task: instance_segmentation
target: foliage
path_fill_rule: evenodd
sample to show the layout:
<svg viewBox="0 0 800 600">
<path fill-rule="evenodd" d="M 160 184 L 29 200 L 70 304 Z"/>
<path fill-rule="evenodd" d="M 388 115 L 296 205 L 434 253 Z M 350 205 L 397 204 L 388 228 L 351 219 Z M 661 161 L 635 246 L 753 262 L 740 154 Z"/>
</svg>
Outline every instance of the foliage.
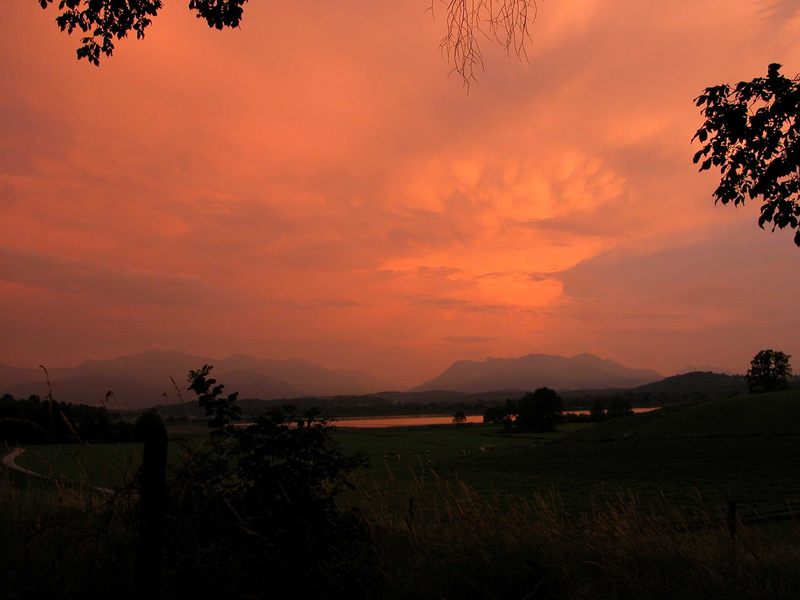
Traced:
<svg viewBox="0 0 800 600">
<path fill-rule="evenodd" d="M 607 408 L 607 415 L 610 417 L 619 417 L 633 414 L 633 410 L 629 401 L 621 397 L 612 399 Z"/>
<path fill-rule="evenodd" d="M 156 409 L 152 408 L 151 409 L 144 411 L 137 419 L 133 427 L 133 438 L 137 441 L 144 441 L 148 432 L 156 428 L 164 427 L 164 423 L 159 413 Z"/>
<path fill-rule="evenodd" d="M 235 394 L 223 395 L 224 386 L 209 377 L 211 367 L 205 366 L 189 375 L 190 386 L 207 412 L 210 437 L 198 451 L 187 447 L 188 456 L 171 485 L 172 542 L 169 546 L 170 581 L 185 593 L 188 588 L 205 595 L 213 591 L 221 595 L 313 597 L 323 592 L 329 597 L 357 595 L 357 590 L 365 585 L 367 560 L 350 560 L 366 541 L 364 528 L 356 513 L 340 511 L 335 500 L 338 494 L 349 487 L 348 475 L 362 460 L 343 455 L 330 438 L 332 426 L 312 413 L 300 416 L 291 407 L 277 408 L 248 425 L 234 425 L 239 413 Z"/>
<path fill-rule="evenodd" d="M 130 425 L 118 419 L 113 418 L 106 408 L 77 404 L 58 402 L 48 399 L 43 401 L 38 395 L 32 395 L 25 399 L 15 399 L 11 394 L 4 394 L 0 399 L 0 441 L 12 444 L 63 443 L 77 443 L 91 441 L 127 441 L 131 439 Z"/>
<path fill-rule="evenodd" d="M 489 406 L 484 412 L 483 419 L 483 424 L 502 424 L 505 430 L 511 430 L 517 415 L 517 402 L 512 399 L 507 398 L 502 406 L 494 405 Z"/>
<path fill-rule="evenodd" d="M 789 362 L 790 356 L 780 351 L 766 349 L 758 352 L 751 361 L 751 366 L 746 375 L 748 386 L 751 392 L 769 392 L 788 388 L 787 378 L 792 377 L 792 370 Z"/>
<path fill-rule="evenodd" d="M 70 34 L 77 30 L 85 34 L 77 51 L 78 59 L 85 58 L 92 64 L 99 65 L 101 53 L 111 57 L 115 48 L 114 41 L 126 37 L 128 33 L 135 32 L 137 39 L 143 39 L 147 28 L 152 24 L 152 20 L 163 6 L 163 0 L 59 0 L 58 5 L 59 14 L 55 21 L 60 29 Z M 189 0 L 189 9 L 197 13 L 197 17 L 205 20 L 209 26 L 218 29 L 238 26 L 243 14 L 242 6 L 248 0 Z M 38 0 L 43 10 L 55 0 Z"/>
<path fill-rule="evenodd" d="M 606 416 L 606 406 L 605 402 L 601 399 L 595 399 L 592 404 L 590 411 L 590 418 L 593 420 L 600 420 Z"/>
<path fill-rule="evenodd" d="M 649 507 L 630 490 L 611 489 L 591 499 L 591 509 L 576 513 L 565 507 L 559 494 L 552 490 L 515 497 L 499 493 L 479 494 L 469 484 L 431 479 L 397 489 L 394 479 L 362 500 L 374 533 L 379 562 L 389 583 L 379 596 L 386 599 L 417 598 L 455 599 L 460 598 L 549 600 L 557 598 L 591 600 L 622 599 L 796 598 L 800 579 L 800 549 L 796 542 L 798 521 L 794 519 L 772 527 L 739 523 L 737 541 L 733 545 L 719 504 L 700 501 L 692 509 L 662 498 Z M 397 495 L 413 497 L 418 508 L 413 514 L 403 505 L 391 501 Z"/>
<path fill-rule="evenodd" d="M 497 1 L 479 0 L 474 2 L 439 0 L 446 8 L 445 33 L 440 42 L 440 48 L 466 85 L 476 79 L 475 70 L 484 64 L 480 44 L 482 38 L 496 41 L 509 52 L 524 58 L 526 42 L 529 38 L 528 26 L 536 17 L 536 0 L 501 0 Z M 77 52 L 78 59 L 86 58 L 92 64 L 99 65 L 101 54 L 112 56 L 116 42 L 134 31 L 138 39 L 144 38 L 145 32 L 163 6 L 163 0 L 59 0 L 56 22 L 60 29 L 70 34 L 77 30 L 84 34 Z M 238 27 L 243 17 L 243 6 L 249 0 L 189 0 L 189 8 L 199 18 L 205 20 L 209 27 L 218 29 Z M 36 0 L 44 9 L 55 0 Z M 433 1 L 429 9 L 434 13 Z"/>
<path fill-rule="evenodd" d="M 452 423 L 456 425 L 463 425 L 467 423 L 467 417 L 466 413 L 462 410 L 457 410 L 453 416 Z"/>
<path fill-rule="evenodd" d="M 733 88 L 727 84 L 709 87 L 695 100 L 706 120 L 693 136 L 704 146 L 694 155 L 693 162 L 700 163 L 700 171 L 709 170 L 712 166 L 720 168 L 722 178 L 714 193 L 715 202 L 744 204 L 746 199 L 762 198 L 761 214 L 758 220 L 759 227 L 771 222 L 772 229 L 790 227 L 796 230 L 794 240 L 800 247 L 800 124 L 797 119 L 800 112 L 800 78 L 789 79 L 780 73 L 781 64 L 769 64 L 767 76 L 739 82 Z"/>
<path fill-rule="evenodd" d="M 517 414 L 516 423 L 519 430 L 526 431 L 552 431 L 557 423 L 561 422 L 563 407 L 562 400 L 556 391 L 550 388 L 542 387 L 532 393 L 528 392 L 517 401 Z"/>
<path fill-rule="evenodd" d="M 199 370 L 190 372 L 189 377 L 190 385 L 188 389 L 195 392 L 198 396 L 198 405 L 205 410 L 212 436 L 233 429 L 233 422 L 241 418 L 241 409 L 236 403 L 238 396 L 237 391 L 224 398 L 220 397 L 224 388 L 222 384 L 217 384 L 216 380 L 208 377 L 212 367 L 205 365 Z"/>
</svg>

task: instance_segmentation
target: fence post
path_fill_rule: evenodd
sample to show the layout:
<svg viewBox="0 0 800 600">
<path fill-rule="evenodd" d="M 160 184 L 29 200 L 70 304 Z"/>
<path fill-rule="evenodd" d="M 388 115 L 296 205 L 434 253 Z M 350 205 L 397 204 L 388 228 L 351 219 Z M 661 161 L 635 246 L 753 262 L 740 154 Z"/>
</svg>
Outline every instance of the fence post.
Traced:
<svg viewBox="0 0 800 600">
<path fill-rule="evenodd" d="M 732 545 L 735 544 L 736 540 L 737 516 L 737 504 L 736 500 L 727 500 L 727 525 Z"/>
<path fill-rule="evenodd" d="M 139 552 L 136 560 L 134 585 L 136 597 L 156 600 L 161 597 L 161 582 L 162 544 L 164 514 L 167 449 L 167 432 L 162 424 L 148 429 L 144 436 L 143 461 L 141 471 L 141 523 Z"/>
</svg>

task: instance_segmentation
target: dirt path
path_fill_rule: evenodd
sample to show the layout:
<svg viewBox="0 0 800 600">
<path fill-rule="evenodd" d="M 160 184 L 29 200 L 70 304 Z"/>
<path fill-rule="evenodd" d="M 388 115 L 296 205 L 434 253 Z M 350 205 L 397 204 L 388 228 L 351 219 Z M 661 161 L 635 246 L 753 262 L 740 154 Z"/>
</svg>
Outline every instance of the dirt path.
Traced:
<svg viewBox="0 0 800 600">
<path fill-rule="evenodd" d="M 0 463 L 7 468 L 24 474 L 29 476 L 52 481 L 57 481 L 55 478 L 29 470 L 17 464 L 15 460 L 25 452 L 24 448 L 13 447 L 0 459 Z M 92 486 L 91 489 L 107 495 L 114 495 L 114 490 L 108 488 Z"/>
<path fill-rule="evenodd" d="M 31 476 L 43 479 L 48 479 L 52 480 L 52 478 L 42 474 L 31 471 L 21 466 L 16 463 L 16 458 L 22 455 L 26 450 L 22 448 L 10 448 L 10 451 L 6 454 L 0 460 L 5 467 L 25 474 Z"/>
</svg>

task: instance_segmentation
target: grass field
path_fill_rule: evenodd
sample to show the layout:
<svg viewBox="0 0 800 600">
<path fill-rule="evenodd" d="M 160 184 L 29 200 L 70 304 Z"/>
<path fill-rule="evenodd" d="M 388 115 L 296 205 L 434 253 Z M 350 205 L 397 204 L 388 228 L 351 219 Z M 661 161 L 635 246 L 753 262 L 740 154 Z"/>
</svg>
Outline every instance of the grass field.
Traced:
<svg viewBox="0 0 800 600">
<path fill-rule="evenodd" d="M 377 596 L 388 598 L 648 598 L 796 598 L 800 582 L 800 521 L 792 511 L 800 504 L 800 392 L 786 392 L 733 398 L 591 424 L 567 424 L 551 434 L 509 434 L 494 426 L 440 426 L 388 429 L 339 429 L 333 436 L 347 453 L 364 453 L 371 463 L 355 473 L 357 488 L 340 499 L 358 509 L 370 533 L 370 555 L 376 562 Z M 29 573 L 54 571 L 64 580 L 46 579 L 43 587 L 55 593 L 93 581 L 91 564 L 110 560 L 109 570 L 129 569 L 136 536 L 138 507 L 133 495 L 121 495 L 108 504 L 82 487 L 54 487 L 47 482 L 12 487 L 8 472 L 0 483 L 0 526 L 11 533 L 0 544 L 0 593 L 4 564 L 9 565 L 9 591 L 35 580 Z M 32 469 L 65 477 L 90 478 L 95 486 L 115 483 L 136 467 L 141 448 L 134 444 L 30 447 L 18 462 Z M 733 539 L 725 515 L 726 499 L 737 499 L 741 520 Z M 200 443 L 205 433 L 199 426 L 171 430 L 170 436 Z M 116 583 L 104 580 L 94 583 L 103 593 Z M 178 443 L 170 443 L 171 460 L 178 461 Z M 60 561 L 55 569 L 49 562 L 51 554 Z"/>
<path fill-rule="evenodd" d="M 707 502 L 717 504 L 735 498 L 749 514 L 776 512 L 800 505 L 800 482 L 798 458 L 800 454 L 800 391 L 737 397 L 691 406 L 675 407 L 595 424 L 566 424 L 550 434 L 508 434 L 497 426 L 471 425 L 337 430 L 334 437 L 347 454 L 363 453 L 370 463 L 355 473 L 358 484 L 371 485 L 392 479 L 401 482 L 440 478 L 462 481 L 479 492 L 524 495 L 557 491 L 567 506 L 584 507 L 596 496 L 622 489 L 636 493 L 645 500 L 665 498 L 683 503 Z M 132 474 L 138 465 L 140 446 L 132 444 L 100 444 L 88 446 L 32 446 L 17 462 L 34 471 L 70 478 L 87 478 L 95 485 L 117 484 Z M 202 427 L 172 429 L 171 438 L 202 440 Z M 178 461 L 179 449 L 176 443 L 170 444 L 171 461 Z"/>
</svg>

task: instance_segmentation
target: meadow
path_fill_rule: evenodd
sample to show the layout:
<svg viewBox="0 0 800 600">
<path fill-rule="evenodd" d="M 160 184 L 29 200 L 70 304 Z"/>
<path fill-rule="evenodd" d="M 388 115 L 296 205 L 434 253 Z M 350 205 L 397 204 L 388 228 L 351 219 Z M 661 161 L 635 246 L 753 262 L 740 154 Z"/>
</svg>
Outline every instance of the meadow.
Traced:
<svg viewBox="0 0 800 600">
<path fill-rule="evenodd" d="M 508 433 L 494 425 L 432 426 L 382 429 L 337 429 L 333 438 L 346 453 L 365 455 L 369 463 L 353 472 L 354 489 L 340 497 L 340 505 L 359 511 L 370 530 L 376 580 L 366 597 L 606 598 L 671 597 L 793 598 L 800 587 L 800 518 L 800 480 L 796 477 L 800 447 L 800 391 L 733 397 L 595 423 L 566 423 L 550 434 Z M 107 486 L 129 478 L 137 467 L 140 445 L 31 446 L 16 462 L 32 470 Z M 6 475 L 3 510 L 6 524 L 39 522 L 48 505 L 30 484 L 15 484 Z M 71 506 L 72 523 L 93 523 L 83 487 L 60 487 L 60 503 Z M 173 429 L 170 437 L 201 445 L 204 439 L 203 428 Z M 111 542 L 129 548 L 132 531 L 122 526 Z M 737 502 L 737 517 L 732 531 L 727 502 Z M 170 463 L 180 461 L 179 444 L 170 443 Z M 35 489 L 52 489 L 52 482 L 38 482 Z M 30 495 L 40 498 L 28 506 Z M 97 511 L 98 499 L 88 503 Z"/>
<path fill-rule="evenodd" d="M 373 486 L 389 481 L 411 482 L 415 480 L 440 479 L 463 482 L 481 494 L 501 493 L 525 496 L 557 490 L 568 507 L 584 508 L 593 496 L 621 489 L 634 492 L 644 500 L 665 498 L 679 502 L 695 503 L 700 499 L 719 504 L 734 498 L 753 515 L 786 510 L 800 502 L 800 481 L 795 475 L 800 447 L 800 391 L 734 397 L 696 405 L 669 407 L 659 411 L 596 423 L 565 423 L 552 433 L 506 433 L 500 426 L 479 424 L 405 427 L 373 429 L 337 428 L 333 437 L 345 453 L 364 455 L 369 462 L 353 474 L 360 486 Z M 140 444 L 32 445 L 17 461 L 21 466 L 51 476 L 88 481 L 93 485 L 117 485 L 134 475 L 142 452 Z M 170 428 L 170 462 L 176 465 L 182 455 L 178 439 L 193 444 L 203 443 L 205 428 L 201 425 Z"/>
</svg>

